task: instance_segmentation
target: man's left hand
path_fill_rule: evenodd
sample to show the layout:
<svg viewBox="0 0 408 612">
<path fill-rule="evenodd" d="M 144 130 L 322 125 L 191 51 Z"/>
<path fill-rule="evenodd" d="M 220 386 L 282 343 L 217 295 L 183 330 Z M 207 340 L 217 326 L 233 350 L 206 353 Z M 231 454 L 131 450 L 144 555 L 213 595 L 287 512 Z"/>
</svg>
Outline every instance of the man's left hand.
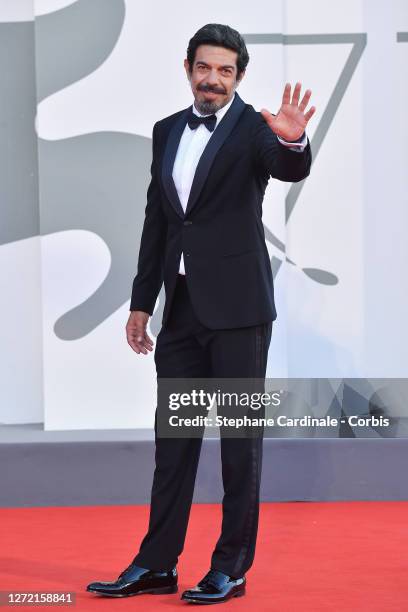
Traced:
<svg viewBox="0 0 408 612">
<path fill-rule="evenodd" d="M 305 114 L 304 112 L 311 96 L 311 90 L 307 89 L 299 105 L 301 83 L 297 82 L 293 91 L 292 102 L 290 99 L 291 91 L 291 87 L 290 83 L 286 83 L 283 94 L 281 107 L 276 115 L 271 114 L 268 110 L 264 109 L 260 111 L 266 122 L 273 132 L 285 140 L 292 142 L 300 138 L 304 132 L 308 122 L 311 118 L 316 110 L 313 105 Z"/>
</svg>

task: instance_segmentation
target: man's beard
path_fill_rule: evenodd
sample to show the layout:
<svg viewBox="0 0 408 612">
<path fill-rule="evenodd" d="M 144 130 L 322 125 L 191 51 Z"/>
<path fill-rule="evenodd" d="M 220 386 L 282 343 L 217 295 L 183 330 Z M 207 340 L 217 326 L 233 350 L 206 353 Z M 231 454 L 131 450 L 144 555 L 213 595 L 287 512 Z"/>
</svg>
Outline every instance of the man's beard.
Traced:
<svg viewBox="0 0 408 612">
<path fill-rule="evenodd" d="M 194 105 L 200 114 L 205 115 L 216 113 L 219 110 L 229 102 L 229 99 L 219 102 L 214 101 L 216 100 L 201 100 L 195 99 Z M 210 92 L 215 91 L 215 93 L 225 93 L 215 89 L 210 88 L 203 86 L 199 90 L 200 92 L 204 91 L 208 91 Z"/>
<path fill-rule="evenodd" d="M 206 115 L 215 113 L 227 103 L 218 103 L 214 101 L 201 101 L 195 100 L 195 106 L 199 113 L 203 115 Z"/>
</svg>

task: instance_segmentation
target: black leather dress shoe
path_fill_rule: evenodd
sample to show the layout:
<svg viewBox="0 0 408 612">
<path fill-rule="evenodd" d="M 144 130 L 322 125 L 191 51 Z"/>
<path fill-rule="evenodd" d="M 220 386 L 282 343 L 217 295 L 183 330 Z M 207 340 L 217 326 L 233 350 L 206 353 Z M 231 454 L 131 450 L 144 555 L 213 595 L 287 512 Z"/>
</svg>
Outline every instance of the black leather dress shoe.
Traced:
<svg viewBox="0 0 408 612">
<path fill-rule="evenodd" d="M 233 578 L 217 570 L 211 569 L 195 588 L 187 590 L 182 593 L 181 599 L 192 602 L 207 604 L 224 602 L 231 598 L 245 595 L 245 590 L 246 580 L 245 576 L 240 578 Z"/>
<path fill-rule="evenodd" d="M 169 571 L 156 571 L 139 567 L 132 562 L 119 576 L 117 580 L 112 582 L 93 582 L 88 585 L 86 590 L 100 595 L 115 597 L 126 597 L 144 593 L 157 594 L 163 594 L 176 593 L 178 589 L 177 582 L 177 572 L 176 567 Z"/>
</svg>

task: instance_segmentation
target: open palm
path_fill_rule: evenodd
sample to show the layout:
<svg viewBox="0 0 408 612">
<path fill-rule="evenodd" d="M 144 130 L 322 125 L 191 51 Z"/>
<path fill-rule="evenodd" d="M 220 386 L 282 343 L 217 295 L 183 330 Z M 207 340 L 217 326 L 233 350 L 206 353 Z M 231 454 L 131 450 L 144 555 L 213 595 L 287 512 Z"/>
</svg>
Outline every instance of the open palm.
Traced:
<svg viewBox="0 0 408 612">
<path fill-rule="evenodd" d="M 291 91 L 291 87 L 290 83 L 286 83 L 283 94 L 281 106 L 276 116 L 264 108 L 260 111 L 266 122 L 275 134 L 279 135 L 282 138 L 291 142 L 300 138 L 304 132 L 308 122 L 313 115 L 316 109 L 313 105 L 306 113 L 304 112 L 311 96 L 311 90 L 307 89 L 300 103 L 299 102 L 300 97 L 301 83 L 297 82 L 294 89 L 292 100 L 290 99 Z"/>
</svg>

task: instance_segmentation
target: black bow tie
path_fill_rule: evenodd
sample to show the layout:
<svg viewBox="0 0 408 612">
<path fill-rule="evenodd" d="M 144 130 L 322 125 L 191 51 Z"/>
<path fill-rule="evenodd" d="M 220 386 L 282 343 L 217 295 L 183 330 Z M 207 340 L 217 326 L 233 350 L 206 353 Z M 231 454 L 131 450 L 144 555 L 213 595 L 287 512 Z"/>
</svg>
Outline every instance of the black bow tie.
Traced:
<svg viewBox="0 0 408 612">
<path fill-rule="evenodd" d="M 188 117 L 187 121 L 190 129 L 195 130 L 199 125 L 204 124 L 210 132 L 214 131 L 216 124 L 217 119 L 215 114 L 210 115 L 206 116 L 199 116 L 195 114 L 191 111 Z"/>
</svg>

